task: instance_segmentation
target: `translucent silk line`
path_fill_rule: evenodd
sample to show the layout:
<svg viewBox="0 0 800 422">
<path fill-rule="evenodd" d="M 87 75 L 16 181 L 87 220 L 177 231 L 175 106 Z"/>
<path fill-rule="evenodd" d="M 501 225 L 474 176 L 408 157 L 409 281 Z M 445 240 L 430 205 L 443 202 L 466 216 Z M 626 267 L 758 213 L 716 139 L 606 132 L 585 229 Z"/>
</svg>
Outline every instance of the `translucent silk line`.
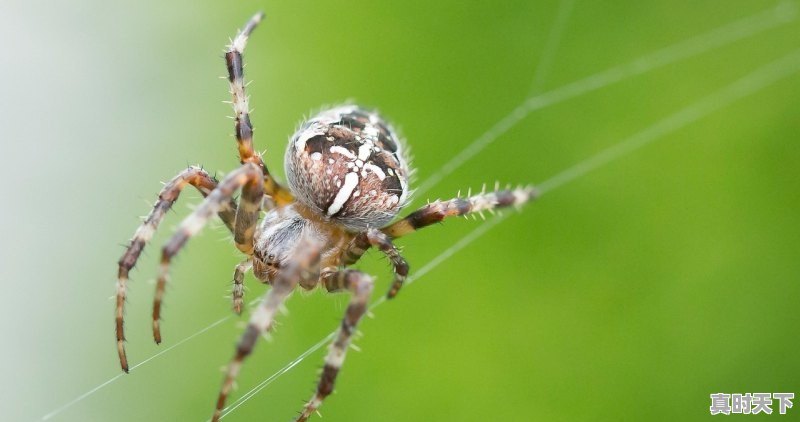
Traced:
<svg viewBox="0 0 800 422">
<path fill-rule="evenodd" d="M 55 416 L 75 404 L 85 399 L 101 389 L 115 381 L 125 375 L 124 373 L 119 373 L 119 374 L 102 383 L 79 396 L 73 400 L 67 403 L 45 415 L 40 420 L 45 421 Z"/>
<path fill-rule="evenodd" d="M 796 50 L 782 58 L 762 67 L 733 83 L 643 130 L 634 135 L 556 175 L 538 185 L 541 194 L 551 191 L 658 139 L 701 119 L 706 116 L 783 79 L 800 72 L 800 50 Z M 409 277 L 407 285 L 436 267 L 454 254 L 468 245 L 506 218 L 508 214 L 500 214 L 479 226 L 416 272 L 416 277 Z M 307 350 L 288 365 L 248 392 L 226 409 L 225 415 L 229 414 L 264 388 L 270 383 L 322 347 L 327 341 L 320 341 Z M 387 301 L 383 295 L 370 306 L 370 312 Z M 325 339 L 332 339 L 336 332 L 328 334 Z"/>
<path fill-rule="evenodd" d="M 548 35 L 547 40 L 536 70 L 531 88 L 530 94 L 535 94 L 541 90 L 547 77 L 549 74 L 565 28 L 568 21 L 576 0 L 561 0 L 559 6 L 555 20 Z"/>
<path fill-rule="evenodd" d="M 139 367 L 202 334 L 233 317 L 230 315 L 216 321 L 202 329 L 187 337 L 164 349 L 135 365 L 130 368 L 128 372 L 132 372 Z M 87 398 L 101 389 L 112 383 L 125 375 L 123 372 L 102 383 L 79 396 L 73 400 L 65 404 L 45 415 L 40 420 L 46 421 L 62 412 L 77 403 Z"/>
<path fill-rule="evenodd" d="M 272 375 L 254 387 L 237 400 L 225 408 L 223 410 L 220 419 L 224 418 L 227 414 L 232 412 L 242 404 L 248 400 L 253 396 L 272 383 L 276 379 L 292 369 L 301 362 L 308 356 L 318 350 L 323 346 L 333 340 L 333 339 L 337 331 L 333 331 L 317 343 Z"/>
<path fill-rule="evenodd" d="M 782 58 L 760 68 L 741 79 L 662 120 L 644 130 L 609 148 L 561 172 L 537 186 L 542 194 L 553 190 L 623 156 L 632 152 L 662 137 L 702 118 L 740 99 L 750 95 L 768 86 L 797 72 L 800 67 L 800 50 L 796 50 Z"/>
<path fill-rule="evenodd" d="M 780 25 L 787 24 L 796 18 L 796 5 L 790 1 L 783 1 L 774 7 L 710 31 L 703 34 L 643 56 L 624 64 L 616 66 L 588 77 L 539 95 L 528 98 L 478 138 L 456 155 L 436 172 L 429 176 L 415 192 L 420 196 L 436 185 L 443 179 L 525 118 L 532 112 L 582 95 L 624 80 L 732 43 Z"/>
</svg>

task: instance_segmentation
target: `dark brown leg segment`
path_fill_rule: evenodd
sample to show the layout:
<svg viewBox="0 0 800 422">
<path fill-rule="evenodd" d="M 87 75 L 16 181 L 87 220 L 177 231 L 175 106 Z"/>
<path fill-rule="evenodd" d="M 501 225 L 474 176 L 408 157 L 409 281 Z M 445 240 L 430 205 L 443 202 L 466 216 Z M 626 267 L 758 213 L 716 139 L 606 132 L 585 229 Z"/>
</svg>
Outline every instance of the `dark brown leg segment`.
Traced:
<svg viewBox="0 0 800 422">
<path fill-rule="evenodd" d="M 166 213 L 177 200 L 183 188 L 188 185 L 192 185 L 199 190 L 204 197 L 208 196 L 217 186 L 217 181 L 200 167 L 189 167 L 176 176 L 163 187 L 151 212 L 136 231 L 128 247 L 118 263 L 119 267 L 116 300 L 116 331 L 117 345 L 120 362 L 123 371 L 128 372 L 128 364 L 124 346 L 124 306 L 126 299 L 126 289 L 130 271 L 135 265 L 146 244 L 149 242 Z M 236 205 L 232 200 L 221 205 L 217 211 L 218 214 L 228 228 L 233 232 L 233 224 L 235 217 Z"/>
</svg>

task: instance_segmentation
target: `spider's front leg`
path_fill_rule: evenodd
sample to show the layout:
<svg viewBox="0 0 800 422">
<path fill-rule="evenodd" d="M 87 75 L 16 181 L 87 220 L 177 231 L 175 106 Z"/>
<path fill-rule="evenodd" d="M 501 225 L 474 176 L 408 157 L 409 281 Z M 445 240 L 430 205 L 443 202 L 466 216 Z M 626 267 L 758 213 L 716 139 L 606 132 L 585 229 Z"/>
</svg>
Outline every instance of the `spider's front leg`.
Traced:
<svg viewBox="0 0 800 422">
<path fill-rule="evenodd" d="M 155 343 L 161 343 L 160 323 L 160 315 L 163 296 L 168 277 L 171 260 L 185 245 L 190 238 L 201 230 L 213 214 L 217 212 L 222 205 L 230 201 L 236 191 L 242 189 L 240 204 L 236 211 L 234 230 L 234 238 L 237 248 L 250 256 L 253 250 L 253 240 L 259 209 L 263 195 L 263 173 L 257 165 L 249 163 L 232 172 L 212 191 L 198 208 L 182 222 L 176 232 L 163 248 L 160 269 L 156 287 L 153 310 L 153 332 Z"/>
<path fill-rule="evenodd" d="M 252 315 L 247 327 L 236 348 L 235 354 L 228 366 L 225 377 L 218 398 L 212 421 L 217 422 L 222 415 L 228 395 L 246 357 L 250 355 L 260 335 L 267 333 L 271 328 L 275 313 L 300 281 L 319 278 L 319 266 L 320 246 L 311 242 L 301 242 L 294 252 L 297 259 L 292 261 L 277 273 L 272 283 L 272 287 Z"/>
<path fill-rule="evenodd" d="M 250 162 L 254 163 L 260 167 L 263 173 L 263 181 L 266 194 L 272 197 L 277 204 L 281 206 L 291 203 L 293 199 L 291 192 L 276 181 L 269 172 L 261 156 L 254 151 L 253 142 L 253 127 L 250 119 L 249 100 L 245 90 L 246 85 L 244 77 L 243 51 L 251 34 L 264 17 L 263 12 L 257 12 L 248 22 L 228 47 L 225 57 L 235 122 L 235 132 L 240 158 L 242 164 Z"/>
<path fill-rule="evenodd" d="M 323 271 L 321 280 L 328 291 L 348 290 L 352 296 L 336 338 L 330 347 L 315 394 L 305 406 L 297 421 L 304 422 L 319 408 L 326 397 L 332 393 L 337 376 L 343 363 L 354 332 L 358 323 L 366 311 L 369 298 L 373 288 L 373 281 L 370 276 L 357 270 L 345 269 Z"/>
<path fill-rule="evenodd" d="M 217 181 L 202 168 L 192 166 L 181 172 L 167 183 L 160 192 L 152 210 L 141 225 L 136 231 L 125 252 L 118 262 L 119 267 L 116 300 L 116 335 L 119 358 L 123 371 L 128 372 L 128 364 L 124 344 L 124 306 L 126 299 L 126 289 L 130 271 L 135 265 L 145 246 L 149 242 L 166 213 L 174 204 L 185 186 L 192 185 L 206 198 L 217 186 Z M 229 230 L 233 232 L 236 208 L 236 204 L 232 200 L 218 208 L 217 213 Z"/>
</svg>

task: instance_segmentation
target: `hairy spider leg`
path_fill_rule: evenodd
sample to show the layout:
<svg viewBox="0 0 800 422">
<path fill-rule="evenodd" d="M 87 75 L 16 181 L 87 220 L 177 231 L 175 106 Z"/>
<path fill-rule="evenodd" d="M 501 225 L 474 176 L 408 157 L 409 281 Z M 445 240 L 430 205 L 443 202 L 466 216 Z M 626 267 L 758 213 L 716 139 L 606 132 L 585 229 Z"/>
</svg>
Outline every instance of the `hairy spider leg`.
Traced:
<svg viewBox="0 0 800 422">
<path fill-rule="evenodd" d="M 240 188 L 242 189 L 242 203 L 237 210 L 236 217 L 238 221 L 244 215 L 250 215 L 252 205 L 250 201 L 260 204 L 263 194 L 262 173 L 260 168 L 254 164 L 248 162 L 226 176 L 195 211 L 183 220 L 176 232 L 163 248 L 160 269 L 157 281 L 153 309 L 153 332 L 155 343 L 161 343 L 160 327 L 159 323 L 163 296 L 169 273 L 169 269 L 172 258 L 179 252 L 190 238 L 201 230 L 212 216 L 222 205 L 230 201 L 236 191 Z M 250 223 L 253 227 L 243 226 L 236 222 L 234 238 L 253 240 L 251 236 L 239 232 L 253 230 L 258 219 L 251 219 Z"/>
<path fill-rule="evenodd" d="M 332 292 L 347 289 L 351 294 L 351 300 L 346 310 L 336 338 L 330 346 L 316 391 L 296 420 L 300 422 L 306 421 L 321 405 L 324 399 L 333 392 L 335 381 L 346 356 L 347 351 L 358 323 L 366 311 L 369 298 L 373 288 L 373 279 L 367 274 L 357 270 L 347 269 L 324 271 L 321 280 L 328 291 Z"/>
<path fill-rule="evenodd" d="M 235 133 L 241 163 L 253 162 L 262 168 L 264 188 L 267 195 L 273 197 L 278 206 L 282 206 L 290 203 L 294 200 L 290 191 L 279 184 L 272 176 L 262 158 L 253 148 L 253 127 L 250 120 L 249 99 L 245 91 L 243 60 L 242 55 L 250 35 L 264 17 L 263 12 L 257 12 L 238 34 L 228 47 L 225 57 L 234 113 Z"/>
<path fill-rule="evenodd" d="M 394 298 L 399 291 L 408 275 L 409 270 L 408 265 L 392 242 L 393 239 L 409 234 L 417 230 L 442 221 L 447 217 L 456 216 L 464 216 L 471 213 L 494 212 L 494 210 L 512 206 L 520 206 L 538 197 L 538 192 L 533 186 L 513 189 L 499 190 L 484 192 L 465 198 L 456 198 L 446 201 L 435 201 L 423 207 L 381 230 L 371 229 L 354 237 L 343 254 L 343 265 L 348 266 L 358 261 L 369 248 L 376 247 L 386 255 L 393 264 L 395 277 L 394 281 L 387 294 L 387 298 Z"/>
<path fill-rule="evenodd" d="M 116 331 L 117 345 L 120 363 L 123 371 L 128 372 L 128 364 L 124 344 L 124 307 L 126 299 L 126 289 L 130 271 L 135 265 L 145 246 L 149 242 L 166 213 L 177 200 L 183 188 L 187 185 L 192 185 L 206 198 L 217 186 L 217 181 L 204 170 L 199 167 L 192 166 L 182 171 L 167 183 L 164 186 L 160 192 L 152 210 L 135 232 L 127 248 L 118 263 L 119 267 L 116 300 Z M 236 204 L 233 200 L 221 205 L 217 212 L 227 228 L 233 232 L 233 223 L 235 218 Z"/>
<path fill-rule="evenodd" d="M 245 275 L 253 266 L 252 258 L 248 256 L 248 258 L 239 263 L 235 268 L 233 279 L 232 297 L 233 305 L 233 309 L 236 314 L 241 315 L 243 306 L 244 286 L 243 282 Z"/>
<path fill-rule="evenodd" d="M 394 280 L 386 297 L 390 299 L 395 297 L 399 291 L 407 277 L 409 272 L 409 265 L 401 255 L 399 251 L 392 241 L 389 236 L 377 229 L 369 229 L 365 234 L 370 245 L 376 247 L 387 256 L 393 266 Z"/>
<path fill-rule="evenodd" d="M 276 275 L 271 288 L 252 315 L 245 331 L 237 345 L 235 354 L 228 366 L 219 394 L 212 421 L 216 422 L 220 419 L 226 400 L 232 389 L 235 380 L 245 359 L 251 354 L 259 337 L 271 329 L 275 313 L 301 279 L 319 278 L 319 266 L 320 246 L 306 241 L 298 242 L 293 255 L 298 257 Z"/>
<path fill-rule="evenodd" d="M 241 252 L 251 257 L 254 252 L 254 239 L 264 195 L 264 186 L 258 178 L 248 178 L 242 186 L 236 216 L 234 235 L 234 244 Z"/>
<path fill-rule="evenodd" d="M 533 187 L 529 186 L 513 189 L 499 190 L 484 192 L 465 198 L 456 198 L 445 201 L 436 201 L 424 206 L 398 221 L 381 230 L 393 239 L 409 234 L 417 230 L 442 221 L 447 217 L 462 216 L 473 213 L 480 214 L 485 211 L 491 212 L 497 209 L 513 206 L 520 206 L 538 197 L 538 191 Z"/>
</svg>

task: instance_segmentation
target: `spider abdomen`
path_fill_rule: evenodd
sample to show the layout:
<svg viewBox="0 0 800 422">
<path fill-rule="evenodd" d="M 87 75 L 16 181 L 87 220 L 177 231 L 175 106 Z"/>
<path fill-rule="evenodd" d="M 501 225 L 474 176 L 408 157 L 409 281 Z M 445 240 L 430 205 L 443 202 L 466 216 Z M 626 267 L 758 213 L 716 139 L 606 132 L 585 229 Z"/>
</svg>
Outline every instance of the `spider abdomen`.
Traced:
<svg viewBox="0 0 800 422">
<path fill-rule="evenodd" d="M 383 227 L 400 211 L 408 196 L 408 180 L 409 170 L 401 142 L 393 129 L 378 114 L 361 109 L 355 106 L 343 106 L 322 112 L 305 122 L 292 137 L 287 148 L 285 160 L 286 172 L 290 188 L 300 202 L 325 217 L 338 222 L 351 230 L 362 230 L 368 227 Z"/>
</svg>

